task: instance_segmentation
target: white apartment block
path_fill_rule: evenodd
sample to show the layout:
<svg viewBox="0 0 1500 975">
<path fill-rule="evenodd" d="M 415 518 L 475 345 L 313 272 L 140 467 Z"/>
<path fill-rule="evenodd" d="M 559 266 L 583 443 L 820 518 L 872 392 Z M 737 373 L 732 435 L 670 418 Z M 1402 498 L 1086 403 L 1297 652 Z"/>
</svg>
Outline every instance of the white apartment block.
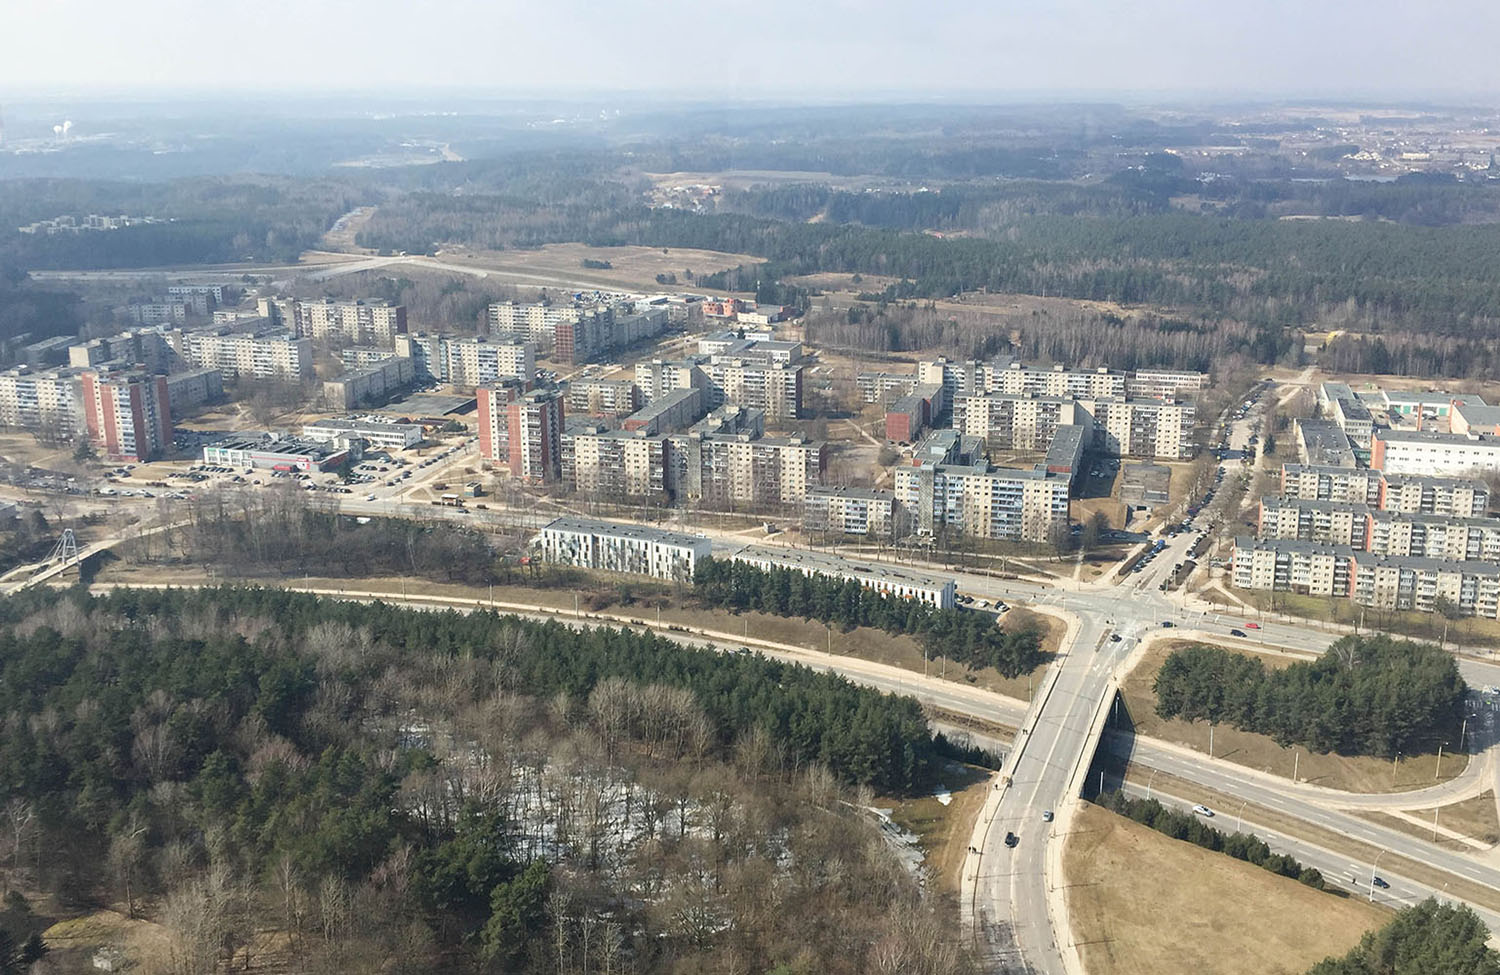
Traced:
<svg viewBox="0 0 1500 975">
<path fill-rule="evenodd" d="M 1258 537 L 1262 539 L 1298 539 L 1329 545 L 1340 545 L 1363 550 L 1366 546 L 1368 506 L 1346 502 L 1313 500 L 1272 496 L 1264 496 L 1260 500 Z"/>
<path fill-rule="evenodd" d="M 388 359 L 358 370 L 347 372 L 323 383 L 323 400 L 331 409 L 348 410 L 383 398 L 416 378 L 412 360 L 394 355 Z"/>
<path fill-rule="evenodd" d="M 891 539 L 903 534 L 894 493 L 887 491 L 850 487 L 815 487 L 808 490 L 804 503 L 803 528 L 808 531 Z"/>
<path fill-rule="evenodd" d="M 1079 402 L 1069 398 L 996 393 L 982 396 L 961 397 L 953 406 L 953 428 L 963 434 L 984 439 L 991 450 L 1047 450 L 1059 426 L 1074 425 L 1089 419 Z"/>
<path fill-rule="evenodd" d="M 0 428 L 31 431 L 48 440 L 70 439 L 84 431 L 84 411 L 80 373 L 72 369 L 35 372 L 25 367 L 0 373 Z"/>
<path fill-rule="evenodd" d="M 1040 470 L 993 468 L 986 464 L 965 466 L 926 463 L 895 468 L 895 493 L 897 501 L 910 515 L 914 532 L 927 536 L 948 529 L 979 537 L 1016 541 L 1047 542 L 1066 529 L 1069 521 L 1069 477 Z"/>
<path fill-rule="evenodd" d="M 407 312 L 405 306 L 389 302 L 368 302 L 354 300 L 263 298 L 258 301 L 259 314 L 287 327 L 293 328 L 298 335 L 325 341 L 334 340 L 355 344 L 391 346 L 396 335 L 407 332 Z"/>
<path fill-rule="evenodd" d="M 1231 577 L 1236 588 L 1263 591 L 1288 591 L 1311 595 L 1347 597 L 1350 591 L 1351 560 L 1353 552 L 1352 548 L 1296 539 L 1259 539 L 1236 537 L 1232 556 Z"/>
<path fill-rule="evenodd" d="M 1485 514 L 1490 498 L 1489 486 L 1482 480 L 1411 475 L 1401 476 L 1387 474 L 1379 477 L 1376 506 L 1382 510 L 1410 513 L 1446 515 L 1461 517 L 1480 517 Z"/>
<path fill-rule="evenodd" d="M 1030 367 L 1018 362 L 1012 362 L 1001 368 L 997 364 L 989 367 L 986 376 L 986 389 L 993 392 L 1015 395 L 1070 397 L 1081 399 L 1122 399 L 1128 396 L 1127 374 L 1102 368 L 1094 370 L 1069 370 L 1060 365 L 1047 369 Z"/>
<path fill-rule="evenodd" d="M 702 370 L 707 379 L 707 406 L 711 408 L 727 403 L 763 410 L 770 421 L 794 420 L 801 414 L 803 370 L 801 366 L 772 361 L 757 361 L 734 356 L 715 355 Z"/>
<path fill-rule="evenodd" d="M 535 371 L 533 345 L 527 342 L 491 341 L 481 338 L 449 339 L 446 344 L 446 380 L 455 385 L 472 387 L 509 379 L 517 379 L 527 383 L 533 379 Z"/>
<path fill-rule="evenodd" d="M 534 549 L 545 562 L 583 568 L 639 575 L 679 583 L 691 583 L 699 560 L 710 558 L 712 546 L 707 538 L 635 525 L 569 517 L 557 519 L 543 527 L 533 543 Z"/>
<path fill-rule="evenodd" d="M 1377 554 L 1407 557 L 1419 557 L 1452 561 L 1487 561 L 1500 563 L 1500 520 L 1426 514 L 1414 514 L 1386 511 L 1372 511 L 1368 517 L 1368 543 L 1364 548 Z"/>
<path fill-rule="evenodd" d="M 605 430 L 599 427 L 570 425 L 561 436 L 561 482 L 584 496 L 617 499 L 663 497 L 667 490 L 667 471 L 670 448 L 666 436 L 640 434 L 619 430 Z"/>
<path fill-rule="evenodd" d="M 169 334 L 169 340 L 181 359 L 199 368 L 218 369 L 226 378 L 245 376 L 260 379 L 278 378 L 297 382 L 313 374 L 313 358 L 310 340 L 284 333 L 264 334 L 205 331 L 180 331 Z"/>
<path fill-rule="evenodd" d="M 1191 438 L 1194 410 L 1193 404 L 1144 399 L 1136 400 L 1110 399 L 1086 402 L 1082 405 L 1092 417 L 1093 444 L 1096 449 L 1121 456 L 1139 456 L 1169 459 L 1189 458 L 1193 452 Z"/>
<path fill-rule="evenodd" d="M 1381 494 L 1381 476 L 1379 471 L 1363 469 L 1296 464 L 1284 464 L 1281 473 L 1281 494 L 1288 497 L 1312 500 L 1329 500 L 1379 506 Z"/>
<path fill-rule="evenodd" d="M 696 428 L 687 432 L 669 435 L 667 489 L 675 499 L 697 501 L 712 507 L 743 507 L 762 509 L 801 505 L 809 489 L 822 484 L 827 462 L 827 443 L 792 437 L 760 437 L 750 433 L 704 433 Z"/>
<path fill-rule="evenodd" d="M 1160 369 L 1142 369 L 1128 375 L 1125 394 L 1129 398 L 1177 399 L 1195 395 L 1208 385 L 1209 375 L 1200 372 Z"/>
</svg>

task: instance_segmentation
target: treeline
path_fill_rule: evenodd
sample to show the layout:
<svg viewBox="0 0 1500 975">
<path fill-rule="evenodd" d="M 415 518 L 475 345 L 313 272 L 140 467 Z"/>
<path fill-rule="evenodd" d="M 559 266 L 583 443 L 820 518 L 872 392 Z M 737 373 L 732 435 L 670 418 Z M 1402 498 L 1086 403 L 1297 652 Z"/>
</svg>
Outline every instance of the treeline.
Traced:
<svg viewBox="0 0 1500 975">
<path fill-rule="evenodd" d="M 820 346 L 877 352 L 941 349 L 951 355 L 977 359 L 1007 354 L 1029 361 L 1049 361 L 1127 369 L 1163 367 L 1215 372 L 1234 367 L 1235 361 L 1265 364 L 1294 364 L 1301 360 L 1301 333 L 1221 319 L 1188 320 L 1152 315 L 1119 316 L 1078 310 L 1049 310 L 1035 314 L 1008 314 L 999 309 L 952 312 L 935 308 L 931 302 L 881 303 L 868 306 L 854 306 L 841 313 L 813 310 L 805 319 L 808 341 Z"/>
<path fill-rule="evenodd" d="M 848 630 L 860 625 L 915 636 L 933 657 L 944 657 L 974 668 L 993 667 L 1008 678 L 1028 673 L 1044 662 L 1040 633 L 1033 629 L 1002 631 L 991 614 L 957 609 L 939 609 L 921 601 L 882 594 L 853 580 L 808 575 L 780 567 L 764 570 L 745 563 L 708 558 L 698 561 L 694 579 L 695 595 L 709 606 L 818 620 Z"/>
<path fill-rule="evenodd" d="M 1497 975 L 1500 971 L 1500 954 L 1487 945 L 1491 934 L 1485 923 L 1467 906 L 1443 903 L 1433 897 L 1402 910 L 1396 917 L 1377 931 L 1366 933 L 1359 944 L 1343 957 L 1326 959 L 1312 968 L 1309 975 Z"/>
<path fill-rule="evenodd" d="M 485 584 L 498 582 L 493 536 L 443 522 L 431 524 L 403 518 L 359 520 L 329 510 L 289 486 L 283 490 L 207 491 L 180 505 L 181 525 L 167 532 L 144 535 L 126 544 L 121 550 L 124 557 L 150 563 L 213 565 L 222 576 L 297 575 L 306 573 L 347 578 L 408 575 L 446 582 Z"/>
<path fill-rule="evenodd" d="M 363 194 L 355 187 L 327 181 L 267 177 L 230 178 L 130 183 L 105 180 L 35 179 L 0 181 L 0 266 L 10 263 L 26 269 L 151 267 L 175 264 L 295 260 L 302 251 L 313 246 L 338 216 L 357 205 Z M 52 234 L 20 234 L 17 226 L 68 214 L 80 219 L 91 213 L 152 217 L 168 222 L 127 227 L 116 230 Z"/>
<path fill-rule="evenodd" d="M 575 240 L 602 246 L 625 244 L 698 248 L 759 255 L 769 263 L 756 272 L 761 279 L 828 271 L 886 275 L 906 280 L 911 297 L 943 297 L 977 289 L 1184 308 L 1268 325 L 1299 325 L 1352 305 L 1361 317 L 1358 324 L 1459 336 L 1500 337 L 1500 294 L 1491 286 L 1500 249 L 1500 224 L 1430 228 L 1336 221 L 1239 220 L 1175 212 L 1096 219 L 1049 215 L 1019 218 L 998 238 L 944 237 L 843 224 L 787 222 L 734 214 L 697 215 L 670 209 L 530 206 L 476 195 L 449 199 L 438 214 L 427 213 L 428 200 L 409 198 L 380 209 L 360 239 L 369 246 L 430 251 L 443 239 L 492 246 L 498 233 L 525 244 Z M 486 240 L 477 240 L 463 228 L 472 226 Z"/>
<path fill-rule="evenodd" d="M 44 288 L 26 282 L 26 268 L 0 255 L 0 341 L 8 341 L 29 333 L 28 343 L 60 335 L 77 335 L 82 323 L 78 295 Z"/>
<path fill-rule="evenodd" d="M 1402 332 L 1382 335 L 1341 334 L 1327 344 L 1317 358 L 1318 364 L 1327 371 L 1345 373 L 1392 374 L 1405 376 L 1489 378 L 1500 374 L 1500 345 L 1492 340 Z"/>
<path fill-rule="evenodd" d="M 9 887 L 48 891 L 62 906 L 92 909 L 102 900 L 159 921 L 171 940 L 163 971 L 188 973 L 248 966 L 252 955 L 288 951 L 302 971 L 581 970 L 586 958 L 617 971 L 766 971 L 787 963 L 840 974 L 871 970 L 876 944 L 909 960 L 904 970 L 963 973 L 969 964 L 912 878 L 904 875 L 838 782 L 904 790 L 924 772 L 934 749 L 919 707 L 801 667 L 679 646 L 661 638 L 616 630 L 581 630 L 484 613 L 426 612 L 334 602 L 273 590 L 120 591 L 104 596 L 32 592 L 0 601 L 0 782 L 7 822 L 0 863 Z"/>
<path fill-rule="evenodd" d="M 1155 799 L 1135 799 L 1117 790 L 1100 794 L 1095 800 L 1098 805 L 1158 831 L 1170 837 L 1247 862 L 1281 876 L 1296 880 L 1305 885 L 1321 890 L 1326 886 L 1321 872 L 1314 868 L 1305 866 L 1289 855 L 1272 853 L 1268 845 L 1252 834 L 1235 833 L 1229 834 L 1211 827 L 1194 814 L 1167 807 Z"/>
<path fill-rule="evenodd" d="M 1155 678 L 1156 710 L 1160 717 L 1226 723 L 1243 730 L 1271 736 L 1283 746 L 1299 744 L 1318 752 L 1389 757 L 1428 749 L 1443 741 L 1455 747 L 1467 689 L 1453 658 L 1434 645 L 1377 636 L 1344 636 L 1313 662 L 1300 661 L 1280 669 L 1268 669 L 1260 660 L 1216 647 L 1199 645 L 1172 652 Z"/>
</svg>

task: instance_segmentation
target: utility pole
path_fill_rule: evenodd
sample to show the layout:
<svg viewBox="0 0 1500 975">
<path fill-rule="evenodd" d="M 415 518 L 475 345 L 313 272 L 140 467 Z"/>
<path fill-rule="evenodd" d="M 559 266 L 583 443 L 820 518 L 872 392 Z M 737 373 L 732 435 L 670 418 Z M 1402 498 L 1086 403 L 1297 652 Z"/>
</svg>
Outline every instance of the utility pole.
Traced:
<svg viewBox="0 0 1500 975">
<path fill-rule="evenodd" d="M 1214 738 L 1215 726 L 1211 722 L 1210 729 L 1210 735 L 1208 751 L 1208 756 L 1211 760 L 1214 755 Z"/>
<path fill-rule="evenodd" d="M 1299 780 L 1298 775 L 1298 771 L 1300 759 L 1300 752 L 1294 751 L 1294 774 L 1293 778 L 1295 783 Z"/>
<path fill-rule="evenodd" d="M 1436 763 L 1434 780 L 1435 782 L 1440 780 L 1440 773 L 1443 748 L 1445 743 L 1440 743 Z"/>
</svg>

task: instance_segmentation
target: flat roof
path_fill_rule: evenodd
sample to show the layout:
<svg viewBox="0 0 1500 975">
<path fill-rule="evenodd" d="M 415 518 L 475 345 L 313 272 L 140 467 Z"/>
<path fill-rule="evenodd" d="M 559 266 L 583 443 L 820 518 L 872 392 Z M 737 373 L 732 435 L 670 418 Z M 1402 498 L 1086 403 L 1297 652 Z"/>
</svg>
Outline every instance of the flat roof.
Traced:
<svg viewBox="0 0 1500 975">
<path fill-rule="evenodd" d="M 1386 402 L 1394 402 L 1420 404 L 1455 401 L 1466 404 L 1484 404 L 1484 399 L 1477 394 L 1454 393 L 1445 391 L 1422 391 L 1382 390 L 1381 395 Z"/>
<path fill-rule="evenodd" d="M 689 400 L 701 400 L 703 393 L 698 387 L 687 387 L 674 389 L 656 398 L 626 418 L 626 421 L 643 421 L 655 419 L 677 408 Z"/>
<path fill-rule="evenodd" d="M 629 523 L 621 523 L 580 517 L 565 516 L 556 519 L 543 526 L 541 530 L 598 535 L 687 547 L 711 546 L 710 540 L 704 536 L 692 535 L 680 532 Z"/>
<path fill-rule="evenodd" d="M 217 442 L 205 445 L 205 449 L 242 450 L 289 455 L 321 458 L 340 451 L 342 448 L 334 448 L 324 443 L 291 438 L 265 438 L 231 437 Z"/>
<path fill-rule="evenodd" d="M 821 486 L 808 488 L 806 496 L 841 497 L 856 498 L 864 500 L 890 502 L 895 500 L 893 492 L 878 489 L 849 486 Z"/>
<path fill-rule="evenodd" d="M 1370 512 L 1374 509 L 1362 503 L 1317 499 L 1306 499 L 1282 495 L 1264 495 L 1260 500 L 1263 507 L 1292 507 L 1331 511 Z"/>
<path fill-rule="evenodd" d="M 1375 438 L 1385 442 L 1407 442 L 1455 445 L 1466 444 L 1474 444 L 1500 448 L 1500 436 L 1480 434 L 1457 434 L 1423 430 L 1399 430 L 1382 429 L 1375 432 Z"/>
<path fill-rule="evenodd" d="M 391 420 L 383 421 L 364 419 L 347 419 L 325 418 L 308 423 L 303 426 L 325 429 L 347 430 L 365 432 L 380 432 L 420 430 L 421 424 Z"/>
<path fill-rule="evenodd" d="M 386 413 L 398 413 L 409 416 L 442 416 L 452 414 L 463 414 L 471 412 L 476 408 L 476 396 L 449 395 L 430 393 L 415 393 L 371 412 Z"/>
<path fill-rule="evenodd" d="M 889 582 L 900 583 L 931 590 L 941 590 L 957 582 L 952 578 L 933 575 L 901 567 L 852 561 L 836 555 L 804 549 L 788 549 L 771 546 L 748 545 L 731 555 L 732 560 L 750 559 L 764 561 L 788 568 L 803 569 L 836 576 L 856 578 L 861 577 Z"/>
</svg>

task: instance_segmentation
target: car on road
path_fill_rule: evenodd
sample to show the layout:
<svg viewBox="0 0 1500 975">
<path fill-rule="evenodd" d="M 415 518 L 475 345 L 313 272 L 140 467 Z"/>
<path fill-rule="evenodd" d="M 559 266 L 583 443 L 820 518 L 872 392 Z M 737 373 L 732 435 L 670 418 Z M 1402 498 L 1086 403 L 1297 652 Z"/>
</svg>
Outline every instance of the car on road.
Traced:
<svg viewBox="0 0 1500 975">
<path fill-rule="evenodd" d="M 1244 624 L 1246 629 L 1261 629 L 1261 624 L 1254 622 L 1248 622 Z"/>
<path fill-rule="evenodd" d="M 1372 882 L 1375 887 L 1382 889 L 1388 889 L 1390 885 L 1386 880 L 1378 876 L 1372 876 Z"/>
<path fill-rule="evenodd" d="M 1196 804 L 1191 808 L 1194 814 L 1208 818 L 1212 818 L 1216 815 L 1213 810 L 1201 804 Z"/>
<path fill-rule="evenodd" d="M 1019 842 L 1019 837 L 1013 832 L 1007 831 L 1004 841 L 1005 845 L 1009 848 L 1013 848 L 1017 846 Z"/>
<path fill-rule="evenodd" d="M 1245 631 L 1235 628 L 1237 629 L 1231 629 L 1229 632 L 1231 636 L 1240 637 L 1246 637 L 1247 635 Z"/>
<path fill-rule="evenodd" d="M 1054 819 L 1054 814 L 1051 809 L 1043 811 L 1042 818 L 1044 822 L 1052 822 Z"/>
<path fill-rule="evenodd" d="M 1119 633 L 1110 633 L 1110 642 L 1120 642 L 1122 638 Z"/>
<path fill-rule="evenodd" d="M 1172 621 L 1168 620 L 1164 620 L 1159 624 L 1163 628 L 1171 628 L 1175 625 Z"/>
</svg>

